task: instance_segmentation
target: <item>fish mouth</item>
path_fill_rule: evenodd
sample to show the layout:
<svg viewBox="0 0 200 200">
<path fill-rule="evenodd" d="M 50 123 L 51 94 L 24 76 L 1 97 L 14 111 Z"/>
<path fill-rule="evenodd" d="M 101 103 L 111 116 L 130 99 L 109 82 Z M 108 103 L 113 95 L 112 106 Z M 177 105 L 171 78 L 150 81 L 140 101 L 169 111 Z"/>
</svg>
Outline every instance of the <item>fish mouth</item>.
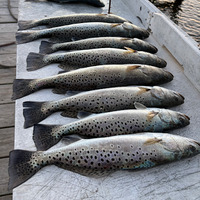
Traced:
<svg viewBox="0 0 200 200">
<path fill-rule="evenodd" d="M 184 117 L 187 118 L 190 122 L 190 117 L 186 116 L 188 115 L 183 114 Z"/>
<path fill-rule="evenodd" d="M 184 101 L 185 99 L 185 97 L 179 93 L 177 93 Z"/>
<path fill-rule="evenodd" d="M 164 77 L 165 75 L 166 80 L 170 80 L 169 81 L 173 80 L 174 77 L 172 73 L 168 71 L 164 70 L 165 74 Z"/>
<path fill-rule="evenodd" d="M 194 140 L 193 142 L 199 146 L 200 146 L 200 142 L 198 142 Z"/>
</svg>

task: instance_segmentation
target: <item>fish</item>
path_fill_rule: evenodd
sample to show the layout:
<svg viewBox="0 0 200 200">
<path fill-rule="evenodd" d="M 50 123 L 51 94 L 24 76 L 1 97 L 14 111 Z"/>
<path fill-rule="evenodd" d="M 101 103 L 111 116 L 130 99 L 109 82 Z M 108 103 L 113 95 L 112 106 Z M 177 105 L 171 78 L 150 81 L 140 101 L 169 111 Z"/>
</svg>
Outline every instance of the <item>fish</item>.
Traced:
<svg viewBox="0 0 200 200">
<path fill-rule="evenodd" d="M 33 126 L 33 125 L 38 123 L 45 119 L 52 114 L 56 112 L 61 112 L 61 116 L 66 117 L 77 118 L 81 116 L 86 116 L 91 113 L 99 113 L 117 110 L 124 109 L 135 108 L 135 102 L 129 103 L 130 101 L 125 100 L 125 104 L 122 100 L 125 99 L 115 99 L 111 97 L 106 99 L 106 97 L 99 97 L 97 98 L 93 96 L 86 96 L 81 102 L 81 96 L 75 95 L 74 96 L 67 98 L 61 99 L 56 101 L 42 102 L 27 101 L 23 102 L 23 106 L 24 108 L 23 113 L 25 121 L 24 124 L 24 128 L 27 128 Z M 97 102 L 94 102 L 94 99 L 97 99 Z M 113 106 L 118 106 L 116 105 L 120 105 L 119 107 L 115 107 Z M 84 115 L 82 114 L 79 113 L 84 113 Z M 87 99 L 90 98 L 89 100 Z M 117 102 L 115 103 L 112 102 Z M 141 110 L 141 105 L 140 108 Z"/>
<path fill-rule="evenodd" d="M 14 100 L 25 96 L 35 92 L 42 89 L 49 88 L 53 88 L 53 92 L 57 94 L 66 94 L 67 91 L 85 91 L 104 88 L 109 87 L 123 86 L 136 85 L 156 85 L 165 83 L 169 82 L 173 80 L 173 75 L 169 72 L 160 68 L 155 67 L 146 65 L 132 65 L 103 65 L 84 68 L 75 70 L 68 72 L 63 73 L 45 78 L 37 79 L 15 79 L 13 83 L 13 94 L 12 99 Z"/>
<path fill-rule="evenodd" d="M 139 51 L 143 51 L 155 54 L 158 50 L 156 47 L 149 43 L 139 39 L 135 38 L 131 38 L 113 37 L 99 37 L 97 38 L 92 38 L 75 41 L 63 43 L 54 43 L 46 41 L 42 41 L 40 46 L 40 50 L 39 53 L 43 54 L 47 54 L 62 50 L 66 51 L 75 50 L 95 49 L 98 48 L 115 48 L 124 49 L 124 47 L 128 47 L 135 50 Z"/>
<path fill-rule="evenodd" d="M 106 5 L 100 0 L 45 0 L 47 1 L 59 3 L 61 4 L 66 3 L 83 3 L 91 5 L 97 7 L 103 7 Z M 40 2 L 40 0 L 27 0 L 25 1 L 32 2 Z"/>
<path fill-rule="evenodd" d="M 149 32 L 146 30 L 128 22 L 120 23 L 115 23 L 95 22 L 88 22 L 84 23 L 74 24 L 62 26 L 46 29 L 41 30 L 21 31 L 16 32 L 16 40 L 18 44 L 26 43 L 29 42 L 42 38 L 49 38 L 53 41 L 58 42 L 66 42 L 71 41 L 74 39 L 82 39 L 98 37 L 105 37 L 109 36 L 114 37 L 123 37 L 144 39 L 148 37 L 149 37 Z"/>
<path fill-rule="evenodd" d="M 37 150 L 46 150 L 58 143 L 63 137 L 68 135 L 75 134 L 82 136 L 92 137 L 108 137 L 116 135 L 130 134 L 142 132 L 160 132 L 167 131 L 172 129 L 179 128 L 189 125 L 189 117 L 184 114 L 166 109 L 162 109 L 154 108 L 149 109 L 145 109 L 131 110 L 122 110 L 103 113 L 89 116 L 74 122 L 64 125 L 50 125 L 38 124 L 34 125 L 33 138 Z M 137 108 L 137 102 L 135 106 Z"/>
<path fill-rule="evenodd" d="M 26 21 L 20 20 L 18 22 L 19 30 L 24 30 L 39 26 L 46 26 L 49 28 L 67 25 L 80 23 L 91 22 L 99 22 L 116 23 L 120 23 L 127 22 L 132 23 L 127 20 L 119 16 L 112 14 L 106 14 L 86 13 L 81 13 L 79 14 L 74 14 L 61 16 L 51 17 L 47 17 L 42 19 L 34 20 L 30 20 Z"/>
<path fill-rule="evenodd" d="M 109 137 L 89 139 L 81 139 L 78 141 L 64 147 L 46 151 L 29 151 L 17 149 L 10 152 L 9 157 L 9 165 L 8 169 L 9 175 L 9 189 L 13 189 L 26 181 L 39 171 L 42 168 L 49 165 L 53 165 L 73 172 L 78 174 L 95 178 L 106 176 L 109 174 L 118 170 L 132 170 L 132 172 L 136 169 L 145 169 L 179 160 L 197 155 L 200 151 L 200 144 L 198 141 L 188 138 L 165 133 L 137 133 L 139 134 L 125 135 L 121 135 Z"/>
<path fill-rule="evenodd" d="M 149 53 L 140 51 L 136 51 L 126 47 L 126 50 L 119 49 L 113 48 L 104 48 L 94 49 L 75 51 L 64 53 L 50 54 L 46 55 L 38 53 L 31 52 L 27 57 L 26 62 L 27 60 L 27 71 L 32 71 L 37 70 L 43 67 L 53 63 L 61 63 L 57 66 L 65 71 L 69 71 L 75 69 L 92 66 L 98 65 L 115 64 L 143 64 L 150 65 L 162 68 L 166 67 L 167 63 L 164 59 L 161 58 L 156 55 Z"/>
</svg>

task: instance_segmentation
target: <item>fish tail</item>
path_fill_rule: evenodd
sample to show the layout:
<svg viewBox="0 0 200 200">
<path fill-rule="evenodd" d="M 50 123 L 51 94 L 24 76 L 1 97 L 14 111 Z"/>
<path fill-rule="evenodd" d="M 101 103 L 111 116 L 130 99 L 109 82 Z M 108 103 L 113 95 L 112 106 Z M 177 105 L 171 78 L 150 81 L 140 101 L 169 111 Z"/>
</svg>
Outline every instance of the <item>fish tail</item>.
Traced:
<svg viewBox="0 0 200 200">
<path fill-rule="evenodd" d="M 41 68 L 45 66 L 46 66 L 46 64 L 43 60 L 43 59 L 45 55 L 37 53 L 35 53 L 31 52 L 31 54 L 30 52 L 27 58 L 27 71 L 33 71 Z"/>
<path fill-rule="evenodd" d="M 19 150 L 14 150 L 10 152 L 9 159 L 9 165 L 8 169 L 9 177 L 9 189 L 12 189 L 16 187 L 24 182 L 34 175 L 37 171 L 43 167 L 44 166 L 38 165 L 34 159 L 35 164 L 34 166 L 32 165 L 31 164 L 32 157 L 35 152 L 31 151 Z"/>
<path fill-rule="evenodd" d="M 24 30 L 35 27 L 36 26 L 37 26 L 36 20 L 31 20 L 25 21 L 22 20 L 18 21 L 18 23 L 19 29 L 17 30 Z"/>
<path fill-rule="evenodd" d="M 33 41 L 33 40 L 37 39 L 35 32 L 36 33 L 39 31 L 33 31 L 27 32 L 19 31 L 17 32 L 16 33 L 16 38 L 17 44 L 21 44 Z"/>
<path fill-rule="evenodd" d="M 15 100 L 25 96 L 32 93 L 33 92 L 34 92 L 33 88 L 32 88 L 30 83 L 35 81 L 33 80 L 35 79 L 15 79 L 13 83 L 13 91 L 12 100 Z"/>
<path fill-rule="evenodd" d="M 53 53 L 54 51 L 52 47 L 52 46 L 55 44 L 47 41 L 42 41 L 40 46 L 39 49 L 39 53 L 46 54 Z"/>
<path fill-rule="evenodd" d="M 54 130 L 61 126 L 57 125 L 51 125 L 37 124 L 35 125 L 34 126 L 33 135 L 33 139 L 37 150 L 42 151 L 46 150 L 58 143 L 61 140 L 62 136 L 61 134 L 54 134 L 57 132 Z"/>
<path fill-rule="evenodd" d="M 23 113 L 25 120 L 24 124 L 24 128 L 27 128 L 33 126 L 33 125 L 38 123 L 43 120 L 49 116 L 53 113 L 53 111 L 50 106 L 49 103 L 50 102 L 37 102 L 27 101 L 23 103 L 24 108 Z"/>
</svg>

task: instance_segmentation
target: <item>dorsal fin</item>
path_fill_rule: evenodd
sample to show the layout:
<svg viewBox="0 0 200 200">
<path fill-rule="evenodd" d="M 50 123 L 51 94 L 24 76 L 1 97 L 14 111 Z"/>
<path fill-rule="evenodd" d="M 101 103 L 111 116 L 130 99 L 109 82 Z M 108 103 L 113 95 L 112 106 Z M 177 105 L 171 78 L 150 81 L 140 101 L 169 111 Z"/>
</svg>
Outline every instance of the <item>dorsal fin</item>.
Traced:
<svg viewBox="0 0 200 200">
<path fill-rule="evenodd" d="M 127 51 L 124 53 L 136 53 L 137 51 L 132 49 L 128 47 L 124 47 Z"/>
<path fill-rule="evenodd" d="M 143 110 L 148 108 L 144 105 L 138 102 L 135 102 L 134 105 L 136 109 L 141 110 L 142 109 Z"/>
<path fill-rule="evenodd" d="M 151 145 L 159 142 L 163 140 L 161 139 L 159 139 L 155 137 L 156 138 L 151 138 L 147 140 L 144 144 L 145 145 Z"/>
<path fill-rule="evenodd" d="M 148 113 L 147 118 L 148 121 L 151 121 L 159 112 L 152 111 Z"/>
</svg>

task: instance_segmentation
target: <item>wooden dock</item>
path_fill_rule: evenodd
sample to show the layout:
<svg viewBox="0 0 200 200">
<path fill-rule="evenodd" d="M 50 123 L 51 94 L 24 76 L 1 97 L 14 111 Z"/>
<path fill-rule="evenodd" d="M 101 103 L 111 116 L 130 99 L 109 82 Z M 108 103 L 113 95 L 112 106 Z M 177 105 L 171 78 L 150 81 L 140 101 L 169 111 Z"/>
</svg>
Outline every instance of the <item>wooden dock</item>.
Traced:
<svg viewBox="0 0 200 200">
<path fill-rule="evenodd" d="M 12 199 L 12 191 L 8 191 L 8 171 L 9 151 L 13 150 L 14 144 L 14 111 L 15 103 L 11 100 L 12 90 L 12 82 L 15 77 L 16 63 L 16 44 L 2 47 L 1 45 L 15 41 L 15 33 L 17 29 L 17 24 L 10 14 L 8 8 L 8 0 L 0 0 L 0 77 L 1 75 L 0 82 L 0 115 L 1 113 L 0 122 L 0 200 L 8 200 Z M 12 12 L 16 18 L 17 17 L 18 11 L 18 0 L 11 0 L 10 4 Z"/>
</svg>

